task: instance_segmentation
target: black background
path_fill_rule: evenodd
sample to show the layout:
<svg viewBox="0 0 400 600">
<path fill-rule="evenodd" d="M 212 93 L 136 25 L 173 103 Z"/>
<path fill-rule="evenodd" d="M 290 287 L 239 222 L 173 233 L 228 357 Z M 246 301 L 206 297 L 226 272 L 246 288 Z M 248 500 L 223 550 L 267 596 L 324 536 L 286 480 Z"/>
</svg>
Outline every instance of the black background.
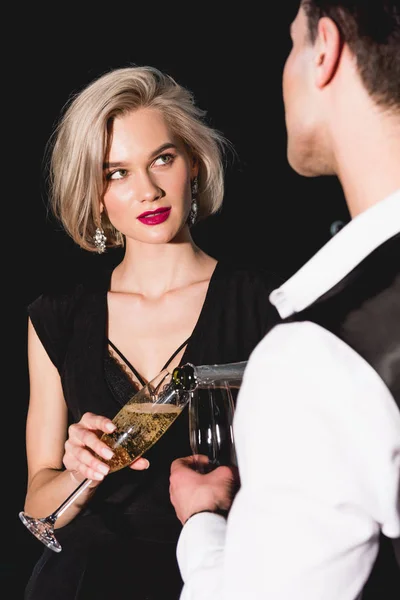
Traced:
<svg viewBox="0 0 400 600">
<path fill-rule="evenodd" d="M 96 256 L 78 249 L 47 213 L 43 171 L 45 145 L 68 96 L 108 69 L 133 64 L 149 64 L 166 71 L 193 92 L 198 105 L 207 110 L 209 123 L 229 137 L 238 155 L 227 167 L 225 203 L 221 212 L 193 229 L 195 241 L 206 251 L 217 258 L 228 257 L 264 266 L 286 276 L 290 275 L 331 237 L 330 226 L 337 220 L 348 221 L 348 214 L 340 186 L 334 177 L 306 179 L 293 172 L 286 162 L 286 136 L 281 89 L 281 72 L 290 47 L 289 24 L 295 13 L 290 1 L 279 9 L 270 9 L 262 16 L 250 6 L 240 4 L 219 15 L 216 3 L 182 7 L 132 4 L 89 8 L 69 4 L 40 10 L 26 7 L 4 19 L 4 29 L 10 28 L 12 40 L 4 58 L 2 76 L 6 91 L 3 95 L 3 132 L 3 191 L 2 236 L 3 264 L 3 429 L 7 437 L 3 450 L 2 501 L 1 582 L 3 598 L 20 600 L 29 574 L 43 547 L 19 522 L 18 513 L 23 507 L 26 484 L 25 421 L 28 402 L 28 379 L 26 355 L 26 305 L 38 295 L 52 277 L 79 277 L 119 257 L 115 251 L 103 256 Z"/>
</svg>

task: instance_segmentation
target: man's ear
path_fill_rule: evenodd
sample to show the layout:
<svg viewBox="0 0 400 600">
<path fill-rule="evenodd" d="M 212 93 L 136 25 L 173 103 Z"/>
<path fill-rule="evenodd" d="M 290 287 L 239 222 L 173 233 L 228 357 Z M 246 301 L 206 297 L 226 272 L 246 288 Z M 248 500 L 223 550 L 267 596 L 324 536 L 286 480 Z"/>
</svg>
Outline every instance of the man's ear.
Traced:
<svg viewBox="0 0 400 600">
<path fill-rule="evenodd" d="M 338 28 L 334 21 L 327 17 L 323 17 L 319 20 L 318 27 L 318 32 L 315 44 L 315 63 L 316 83 L 319 88 L 323 88 L 331 81 L 335 74 L 338 66 L 342 50 L 342 42 L 340 33 Z"/>
</svg>

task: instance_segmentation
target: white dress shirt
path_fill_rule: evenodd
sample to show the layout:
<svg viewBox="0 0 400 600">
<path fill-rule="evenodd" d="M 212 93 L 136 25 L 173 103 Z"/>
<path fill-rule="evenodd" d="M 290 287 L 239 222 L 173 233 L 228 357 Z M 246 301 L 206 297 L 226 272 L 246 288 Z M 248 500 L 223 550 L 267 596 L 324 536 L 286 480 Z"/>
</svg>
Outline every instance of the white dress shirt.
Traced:
<svg viewBox="0 0 400 600">
<path fill-rule="evenodd" d="M 205 513 L 193 516 L 182 529 L 177 548 L 177 556 L 184 583 L 181 600 L 355 600 L 360 594 L 377 556 L 380 531 L 392 538 L 400 537 L 400 412 L 389 390 L 373 368 L 351 348 L 327 330 L 311 322 L 279 324 L 269 332 L 251 354 L 238 397 L 234 428 L 241 486 L 232 506 L 227 523 L 221 516 Z M 302 310 L 331 288 L 378 246 L 400 231 L 400 195 L 399 191 L 357 216 L 341 230 L 299 271 L 270 296 L 283 318 Z"/>
</svg>

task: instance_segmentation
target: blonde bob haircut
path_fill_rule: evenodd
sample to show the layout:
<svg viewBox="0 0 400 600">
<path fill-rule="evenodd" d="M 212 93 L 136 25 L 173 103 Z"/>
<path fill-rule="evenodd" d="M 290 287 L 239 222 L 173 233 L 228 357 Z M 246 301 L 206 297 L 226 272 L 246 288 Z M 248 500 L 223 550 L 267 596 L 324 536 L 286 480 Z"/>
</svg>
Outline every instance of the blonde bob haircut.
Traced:
<svg viewBox="0 0 400 600">
<path fill-rule="evenodd" d="M 224 165 L 225 149 L 232 147 L 227 139 L 218 131 L 209 126 L 205 120 L 206 112 L 195 105 L 193 94 L 175 81 L 172 77 L 151 66 L 132 66 L 115 69 L 102 75 L 69 99 L 49 141 L 46 152 L 47 156 L 49 195 L 50 208 L 73 240 L 82 248 L 89 251 L 96 251 L 93 239 L 96 228 L 101 225 L 107 238 L 107 247 L 124 246 L 124 236 L 114 228 L 104 211 L 101 216 L 100 206 L 106 187 L 103 166 L 110 142 L 110 135 L 113 119 L 140 108 L 154 108 L 161 112 L 172 133 L 183 142 L 190 156 L 197 160 L 199 166 L 198 183 L 198 219 L 203 219 L 221 209 L 224 192 Z"/>
</svg>

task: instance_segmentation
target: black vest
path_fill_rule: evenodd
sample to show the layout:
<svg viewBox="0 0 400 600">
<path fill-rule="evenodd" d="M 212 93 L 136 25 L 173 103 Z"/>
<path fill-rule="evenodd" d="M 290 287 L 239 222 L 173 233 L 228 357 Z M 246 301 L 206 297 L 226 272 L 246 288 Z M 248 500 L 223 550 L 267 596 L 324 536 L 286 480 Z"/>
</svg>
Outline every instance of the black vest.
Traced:
<svg viewBox="0 0 400 600">
<path fill-rule="evenodd" d="M 400 410 L 400 234 L 397 234 L 376 249 L 336 285 L 306 309 L 287 318 L 284 322 L 312 321 L 330 331 L 352 348 L 372 366 L 387 386 Z M 381 543 L 377 559 L 364 591 L 363 600 L 386 600 L 390 598 L 400 598 L 400 538 L 393 541 L 381 535 Z"/>
</svg>

